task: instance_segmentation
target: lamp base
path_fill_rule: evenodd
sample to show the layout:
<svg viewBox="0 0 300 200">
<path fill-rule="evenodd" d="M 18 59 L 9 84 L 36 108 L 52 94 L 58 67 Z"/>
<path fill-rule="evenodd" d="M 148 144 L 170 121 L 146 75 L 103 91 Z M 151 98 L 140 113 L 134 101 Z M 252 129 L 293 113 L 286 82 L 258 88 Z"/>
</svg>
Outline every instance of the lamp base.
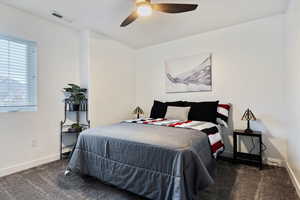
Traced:
<svg viewBox="0 0 300 200">
<path fill-rule="evenodd" d="M 250 128 L 250 120 L 247 120 L 247 128 L 244 132 L 247 134 L 253 133 L 253 132 Z"/>
<path fill-rule="evenodd" d="M 253 132 L 254 131 L 249 128 L 247 128 L 244 132 L 248 134 L 253 133 Z"/>
</svg>

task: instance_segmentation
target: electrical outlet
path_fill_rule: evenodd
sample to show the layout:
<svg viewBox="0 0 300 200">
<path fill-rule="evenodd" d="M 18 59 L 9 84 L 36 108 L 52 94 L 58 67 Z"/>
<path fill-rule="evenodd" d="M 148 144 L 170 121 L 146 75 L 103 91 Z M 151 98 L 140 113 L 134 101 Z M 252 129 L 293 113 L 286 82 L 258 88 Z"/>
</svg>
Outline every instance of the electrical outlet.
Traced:
<svg viewBox="0 0 300 200">
<path fill-rule="evenodd" d="M 32 140 L 32 146 L 33 148 L 37 147 L 37 140 L 33 139 L 35 140 Z"/>
</svg>

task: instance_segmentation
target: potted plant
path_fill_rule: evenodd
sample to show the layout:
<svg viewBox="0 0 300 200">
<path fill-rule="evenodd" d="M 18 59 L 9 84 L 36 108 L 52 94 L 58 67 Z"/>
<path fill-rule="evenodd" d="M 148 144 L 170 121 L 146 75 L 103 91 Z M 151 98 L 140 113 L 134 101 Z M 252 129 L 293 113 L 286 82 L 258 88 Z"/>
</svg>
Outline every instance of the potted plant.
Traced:
<svg viewBox="0 0 300 200">
<path fill-rule="evenodd" d="M 64 88 L 64 90 L 68 95 L 70 97 L 66 98 L 72 103 L 72 108 L 70 108 L 74 111 L 79 111 L 81 102 L 86 99 L 86 95 L 87 89 L 81 87 L 75 84 L 68 84 L 68 87 Z"/>
<path fill-rule="evenodd" d="M 82 128 L 79 123 L 75 123 L 73 124 L 72 124 L 70 128 L 67 130 L 70 132 L 81 132 L 82 130 Z"/>
</svg>

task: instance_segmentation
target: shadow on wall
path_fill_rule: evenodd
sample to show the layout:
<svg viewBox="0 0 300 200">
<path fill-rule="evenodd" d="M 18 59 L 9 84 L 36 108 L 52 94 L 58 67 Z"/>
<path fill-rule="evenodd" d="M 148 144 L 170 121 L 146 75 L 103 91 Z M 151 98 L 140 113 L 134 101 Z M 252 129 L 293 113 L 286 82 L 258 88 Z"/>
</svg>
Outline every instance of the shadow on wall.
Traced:
<svg viewBox="0 0 300 200">
<path fill-rule="evenodd" d="M 265 157 L 267 153 L 269 157 L 272 156 L 272 158 L 279 159 L 277 160 L 283 161 L 285 160 L 285 156 L 280 152 L 276 146 L 280 145 L 281 144 L 274 145 L 274 141 L 279 138 L 275 138 L 271 133 L 271 132 L 263 121 L 259 120 L 258 120 L 254 123 L 258 123 L 261 128 L 263 131 L 263 141 L 267 148 L 265 152 L 264 151 L 264 155 Z M 267 161 L 270 162 L 270 161 L 271 160 Z"/>
</svg>

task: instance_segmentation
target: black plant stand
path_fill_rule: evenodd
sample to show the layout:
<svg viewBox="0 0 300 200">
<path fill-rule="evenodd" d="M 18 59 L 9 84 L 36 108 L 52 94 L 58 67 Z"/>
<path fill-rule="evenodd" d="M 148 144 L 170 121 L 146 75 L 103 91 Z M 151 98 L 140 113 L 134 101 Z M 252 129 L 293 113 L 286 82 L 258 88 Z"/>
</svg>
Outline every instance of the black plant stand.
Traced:
<svg viewBox="0 0 300 200">
<path fill-rule="evenodd" d="M 79 108 L 76 108 L 72 102 L 68 99 L 64 99 L 64 120 L 60 122 L 60 159 L 67 158 L 65 157 L 71 156 L 75 148 L 79 134 L 84 130 L 90 128 L 90 121 L 88 118 L 88 101 L 87 99 L 83 100 L 79 106 Z M 80 131 L 69 131 L 69 129 L 72 125 L 67 123 L 67 114 L 71 112 L 75 112 L 76 114 L 76 123 L 80 125 L 83 129 Z M 63 142 L 64 136 L 69 136 L 71 135 L 75 135 L 76 137 L 76 142 L 73 144 L 66 146 L 63 147 Z M 85 119 L 86 123 L 80 123 L 80 113 L 82 113 L 85 112 Z"/>
</svg>

